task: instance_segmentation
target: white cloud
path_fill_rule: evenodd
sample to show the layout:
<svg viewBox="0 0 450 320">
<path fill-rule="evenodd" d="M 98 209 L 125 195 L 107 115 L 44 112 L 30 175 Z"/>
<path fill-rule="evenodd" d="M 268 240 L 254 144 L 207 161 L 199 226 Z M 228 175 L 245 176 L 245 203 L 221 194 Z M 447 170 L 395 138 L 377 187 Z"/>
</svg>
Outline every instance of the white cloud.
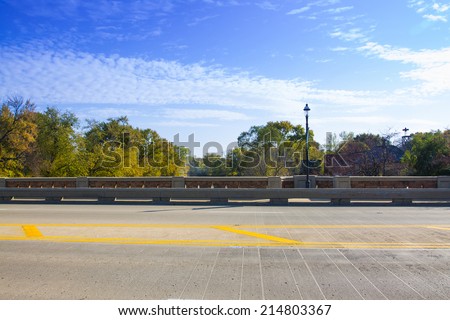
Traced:
<svg viewBox="0 0 450 320">
<path fill-rule="evenodd" d="M 303 7 L 289 11 L 287 14 L 290 15 L 295 15 L 303 13 L 312 9 L 316 7 L 320 7 L 319 8 L 332 6 L 340 3 L 340 0 L 318 0 L 320 1 L 311 2 L 306 5 Z M 321 12 L 319 13 L 339 14 L 346 11 L 353 9 L 353 6 L 347 6 L 345 7 L 340 7 L 328 9 Z"/>
<path fill-rule="evenodd" d="M 338 4 L 342 1 L 340 0 L 319 0 L 309 4 L 312 6 L 318 6 L 322 7 L 329 6 L 333 5 Z"/>
<path fill-rule="evenodd" d="M 203 0 L 203 2 L 208 4 L 215 5 L 219 7 L 230 6 L 235 6 L 248 5 L 248 3 L 242 1 L 232 0 Z"/>
<path fill-rule="evenodd" d="M 211 127 L 218 127 L 219 125 L 220 124 L 208 123 L 204 123 L 192 121 L 180 121 L 172 120 L 170 121 L 160 121 L 156 123 L 149 123 L 151 124 L 166 127 L 180 128 L 189 127 L 193 128 L 204 127 L 210 128 Z"/>
<path fill-rule="evenodd" d="M 264 10 L 269 10 L 274 11 L 278 9 L 278 5 L 266 0 L 266 1 L 261 2 L 256 4 L 258 7 Z"/>
<path fill-rule="evenodd" d="M 349 48 L 345 47 L 334 47 L 336 48 L 332 48 L 331 51 L 336 52 L 344 52 L 350 50 Z"/>
<path fill-rule="evenodd" d="M 366 37 L 362 30 L 359 28 L 354 28 L 347 30 L 342 30 L 341 28 L 337 28 L 333 31 L 329 35 L 334 38 L 338 38 L 345 41 L 352 41 L 359 40 L 367 38 Z"/>
<path fill-rule="evenodd" d="M 347 7 L 342 7 L 334 8 L 326 10 L 324 11 L 327 13 L 335 14 L 339 14 L 353 9 L 355 7 L 351 6 L 345 6 Z"/>
<path fill-rule="evenodd" d="M 445 16 L 439 15 L 426 14 L 426 15 L 422 16 L 426 19 L 432 21 L 436 21 L 447 22 L 447 18 Z"/>
<path fill-rule="evenodd" d="M 249 120 L 251 118 L 243 113 L 225 110 L 207 109 L 193 109 L 169 108 L 164 110 L 162 116 L 173 119 L 197 119 L 195 120 L 204 119 L 213 119 L 229 121 Z"/>
<path fill-rule="evenodd" d="M 84 18 L 99 21 L 108 20 L 114 18 L 118 18 L 135 22 L 153 19 L 155 14 L 160 15 L 172 12 L 175 6 L 172 0 L 167 0 L 152 1 L 146 0 L 126 0 L 104 1 L 85 1 L 81 0 L 59 1 L 49 1 L 21 0 L 20 3 L 15 0 L 4 0 L 13 6 L 16 6 L 22 10 L 29 16 L 59 19 L 68 18 L 80 18 L 79 13 L 83 12 Z"/>
<path fill-rule="evenodd" d="M 93 119 L 101 118 L 105 119 L 110 118 L 116 118 L 124 115 L 123 108 L 117 108 L 106 106 L 97 106 L 95 107 L 90 107 L 83 109 L 83 114 L 81 115 L 85 118 L 95 118 Z M 133 109 L 128 107 L 126 112 L 127 116 L 142 116 L 139 110 Z M 69 108 L 74 112 L 77 112 L 77 110 L 73 110 L 73 108 Z"/>
<path fill-rule="evenodd" d="M 294 9 L 288 12 L 287 14 L 290 15 L 295 15 L 303 13 L 310 10 L 312 8 L 308 6 L 306 6 L 298 9 Z"/>
<path fill-rule="evenodd" d="M 415 0 L 409 0 L 409 7 L 414 8 L 417 13 L 421 14 L 423 18 L 429 21 L 436 22 L 448 22 L 448 15 L 445 13 L 448 12 L 450 8 L 450 3 L 441 3 L 435 2 L 431 3 L 431 1 Z"/>
<path fill-rule="evenodd" d="M 328 63 L 334 61 L 331 59 L 320 59 L 315 61 L 317 63 Z"/>
<path fill-rule="evenodd" d="M 428 120 L 417 118 L 407 118 L 402 121 L 406 124 L 406 125 L 415 127 L 416 128 L 425 128 L 417 131 L 426 131 L 430 129 L 428 128 L 436 128 L 440 126 L 440 123 L 437 121 Z"/>
<path fill-rule="evenodd" d="M 97 55 L 72 51 L 55 52 L 49 51 L 25 51 L 19 48 L 12 49 L 2 48 L 0 58 L 0 78 L 2 82 L 0 89 L 0 95 L 18 93 L 38 101 L 60 103 L 132 103 L 157 105 L 194 103 L 199 104 L 209 104 L 248 108 L 264 109 L 276 105 L 280 107 L 292 105 L 293 102 L 304 99 L 312 89 L 310 83 L 296 80 L 279 80 L 243 74 L 232 74 L 218 67 L 210 67 L 199 64 L 183 65 L 175 61 L 153 60 Z"/>
<path fill-rule="evenodd" d="M 37 103 L 54 104 L 90 104 L 123 106 L 124 111 L 136 109 L 141 114 L 151 114 L 155 112 L 160 116 L 174 115 L 174 121 L 206 122 L 209 118 L 231 121 L 252 119 L 245 115 L 255 116 L 265 112 L 281 118 L 301 121 L 301 113 L 297 112 L 300 105 L 308 102 L 318 107 L 332 110 L 344 106 L 346 110 L 358 110 L 362 108 L 421 104 L 422 100 L 406 91 L 391 92 L 321 89 L 315 83 L 297 79 L 276 79 L 239 72 L 231 72 L 217 66 L 207 66 L 203 64 L 192 64 L 184 65 L 176 61 L 154 60 L 98 55 L 73 51 L 25 50 L 21 48 L 12 48 L 2 47 L 0 51 L 0 96 L 18 94 L 31 99 Z M 185 110 L 160 112 L 162 107 L 171 108 L 175 106 L 190 106 Z M 229 110 L 233 108 L 248 109 L 246 113 Z M 164 122 L 174 126 L 175 122 Z M 106 112 L 108 116 L 114 112 Z"/>
<path fill-rule="evenodd" d="M 442 4 L 434 3 L 433 5 L 433 9 L 437 11 L 438 12 L 445 12 L 449 10 L 450 9 L 450 5 L 448 4 Z"/>
<path fill-rule="evenodd" d="M 358 49 L 390 61 L 399 61 L 406 64 L 412 64 L 417 67 L 413 70 L 401 73 L 401 76 L 408 79 L 419 81 L 418 92 L 423 95 L 432 95 L 446 92 L 450 92 L 450 47 L 437 50 L 425 50 L 415 51 L 405 48 L 396 48 L 371 42 Z"/>
<path fill-rule="evenodd" d="M 389 121 L 389 117 L 375 116 L 347 116 L 343 117 L 322 117 L 318 119 L 315 119 L 315 122 L 320 124 L 337 123 L 341 122 L 342 123 L 363 124 L 385 123 Z"/>
<path fill-rule="evenodd" d="M 416 8 L 417 13 L 418 12 L 422 12 L 426 10 L 427 6 L 427 4 L 422 0 L 410 0 L 409 3 L 409 7 L 412 8 Z"/>
<path fill-rule="evenodd" d="M 195 18 L 192 22 L 188 23 L 188 26 L 192 27 L 197 25 L 201 23 L 209 20 L 214 19 L 218 17 L 218 15 L 208 15 L 210 16 L 199 17 Z"/>
</svg>

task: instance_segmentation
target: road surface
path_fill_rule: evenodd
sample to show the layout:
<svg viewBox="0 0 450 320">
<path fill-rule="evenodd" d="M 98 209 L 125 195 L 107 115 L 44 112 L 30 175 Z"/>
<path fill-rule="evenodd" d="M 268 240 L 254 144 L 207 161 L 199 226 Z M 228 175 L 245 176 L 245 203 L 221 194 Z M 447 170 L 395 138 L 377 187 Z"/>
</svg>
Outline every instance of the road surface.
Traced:
<svg viewBox="0 0 450 320">
<path fill-rule="evenodd" d="M 262 206 L 158 205 L 35 204 L 0 204 L 0 299 L 450 299 L 450 208 L 418 206 L 409 207 L 371 206 L 332 207 L 328 206 Z"/>
</svg>

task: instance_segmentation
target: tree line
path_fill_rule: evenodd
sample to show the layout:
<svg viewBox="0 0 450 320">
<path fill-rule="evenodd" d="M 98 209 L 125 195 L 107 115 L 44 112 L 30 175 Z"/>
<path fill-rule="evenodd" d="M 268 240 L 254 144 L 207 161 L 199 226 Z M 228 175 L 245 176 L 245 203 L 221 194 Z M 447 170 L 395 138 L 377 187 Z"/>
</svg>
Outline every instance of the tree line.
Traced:
<svg viewBox="0 0 450 320">
<path fill-rule="evenodd" d="M 111 118 L 105 121 L 88 120 L 86 125 L 80 130 L 80 120 L 72 113 L 67 111 L 63 112 L 53 107 L 48 107 L 44 112 L 37 112 L 35 104 L 28 100 L 18 97 L 8 99 L 2 105 L 0 117 L 0 176 L 9 177 L 34 176 L 50 177 L 99 176 L 174 176 L 187 174 L 187 167 L 185 161 L 186 154 L 184 150 L 179 148 L 160 136 L 154 130 L 136 128 L 129 124 L 127 117 Z"/>
<path fill-rule="evenodd" d="M 308 167 L 310 174 L 339 175 L 364 175 L 369 176 L 392 175 L 450 175 L 450 130 L 419 133 L 398 139 L 396 134 L 346 133 L 328 136 L 326 145 L 322 146 L 314 140 L 314 132 L 310 131 L 308 148 L 310 159 L 306 161 L 306 133 L 304 127 L 285 121 L 269 122 L 264 125 L 253 126 L 237 137 L 237 146 L 225 154 L 209 153 L 200 158 L 190 155 L 189 150 L 175 145 L 152 130 L 133 127 L 125 116 L 100 121 L 88 120 L 82 128 L 80 121 L 73 113 L 49 106 L 44 112 L 38 112 L 34 103 L 19 97 L 11 97 L 2 103 L 0 118 L 0 176 L 7 177 L 34 176 L 52 177 L 97 176 L 168 176 L 189 175 L 212 176 L 276 176 L 304 174 Z"/>
</svg>

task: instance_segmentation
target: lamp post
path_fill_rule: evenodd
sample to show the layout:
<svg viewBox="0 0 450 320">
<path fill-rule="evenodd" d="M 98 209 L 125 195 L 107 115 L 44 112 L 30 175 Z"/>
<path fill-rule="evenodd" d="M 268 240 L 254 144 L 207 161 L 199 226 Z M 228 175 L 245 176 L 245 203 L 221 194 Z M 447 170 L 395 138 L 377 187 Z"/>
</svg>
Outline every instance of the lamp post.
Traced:
<svg viewBox="0 0 450 320">
<path fill-rule="evenodd" d="M 310 188 L 309 169 L 309 126 L 308 122 L 309 118 L 309 113 L 310 109 L 307 103 L 304 109 L 303 109 L 305 114 L 306 122 L 306 179 L 305 186 L 306 188 Z"/>
</svg>

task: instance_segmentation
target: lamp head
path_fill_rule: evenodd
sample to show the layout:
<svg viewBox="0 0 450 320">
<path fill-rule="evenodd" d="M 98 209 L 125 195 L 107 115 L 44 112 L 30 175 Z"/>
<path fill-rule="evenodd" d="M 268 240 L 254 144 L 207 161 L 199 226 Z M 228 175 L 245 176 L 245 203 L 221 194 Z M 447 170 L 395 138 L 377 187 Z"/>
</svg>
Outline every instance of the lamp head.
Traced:
<svg viewBox="0 0 450 320">
<path fill-rule="evenodd" d="M 303 109 L 305 113 L 305 116 L 308 117 L 309 115 L 310 108 L 309 107 L 307 103 L 304 109 Z"/>
</svg>

